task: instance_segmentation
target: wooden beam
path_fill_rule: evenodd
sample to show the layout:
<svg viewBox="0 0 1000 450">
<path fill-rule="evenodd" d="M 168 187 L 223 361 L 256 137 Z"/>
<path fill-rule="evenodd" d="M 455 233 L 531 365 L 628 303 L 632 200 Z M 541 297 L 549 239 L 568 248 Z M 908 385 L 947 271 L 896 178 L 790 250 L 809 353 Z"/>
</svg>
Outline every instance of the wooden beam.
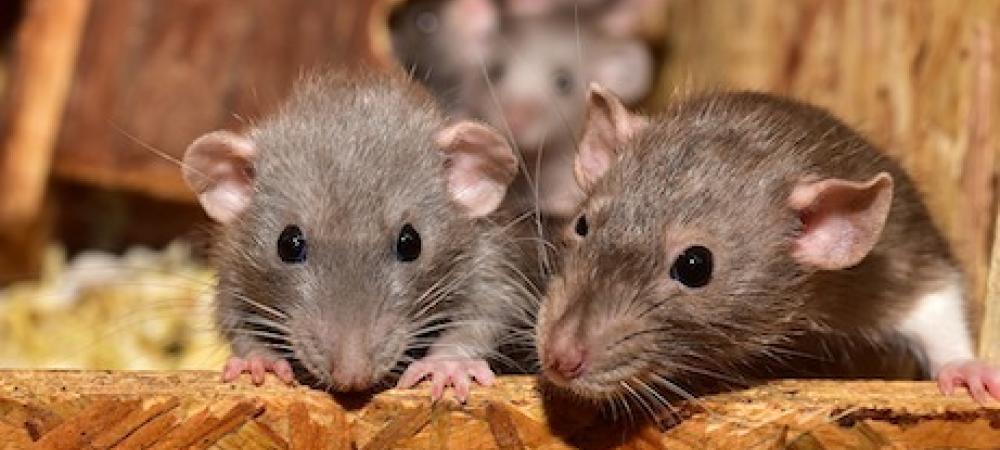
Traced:
<svg viewBox="0 0 1000 450">
<path fill-rule="evenodd" d="M 23 21 L 18 31 L 14 57 L 14 68 L 3 107 L 0 137 L 0 223 L 20 225 L 32 222 L 41 210 L 54 148 L 73 74 L 83 26 L 90 4 L 90 0 L 35 0 L 28 3 Z"/>
<path fill-rule="evenodd" d="M 46 194 L 55 146 L 69 90 L 83 26 L 90 4 L 90 0 L 38 0 L 26 3 L 24 16 L 18 27 L 14 46 L 0 104 L 0 283 L 36 275 L 41 268 L 43 248 L 50 238 L 53 223 L 52 206 Z"/>
<path fill-rule="evenodd" d="M 317 1 L 312 0 L 262 1 L 226 0 L 215 1 L 189 0 L 94 0 L 56 152 L 53 169 L 57 177 L 117 189 L 126 189 L 172 201 L 195 202 L 176 163 L 190 143 L 201 134 L 221 128 L 239 130 L 268 115 L 283 101 L 292 85 L 301 73 L 322 67 L 363 65 L 391 67 L 388 39 L 373 34 L 369 28 L 386 14 L 383 0 Z"/>
<path fill-rule="evenodd" d="M 215 372 L 0 371 L 0 441 L 23 444 L 57 444 L 70 447 L 162 446 L 239 448 L 252 442 L 266 448 L 503 448 L 642 448 L 665 449 L 716 448 L 891 448 L 938 447 L 985 448 L 1000 444 L 1000 406 L 981 407 L 962 395 L 942 397 L 931 383 L 887 382 L 782 381 L 746 390 L 712 396 L 674 406 L 679 423 L 630 427 L 627 421 L 617 424 L 586 408 L 543 400 L 532 377 L 501 377 L 496 387 L 476 390 L 465 406 L 446 400 L 432 405 L 425 390 L 390 390 L 369 398 L 347 397 L 335 399 L 323 392 L 302 387 L 284 387 L 271 380 L 259 387 L 246 384 L 222 384 Z"/>
</svg>

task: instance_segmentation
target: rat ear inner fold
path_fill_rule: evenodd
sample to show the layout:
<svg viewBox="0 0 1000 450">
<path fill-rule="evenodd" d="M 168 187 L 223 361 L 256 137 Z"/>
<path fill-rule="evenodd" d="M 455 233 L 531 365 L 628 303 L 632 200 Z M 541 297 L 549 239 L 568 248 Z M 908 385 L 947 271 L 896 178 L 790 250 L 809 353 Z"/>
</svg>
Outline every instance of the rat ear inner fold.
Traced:
<svg viewBox="0 0 1000 450">
<path fill-rule="evenodd" d="M 436 143 L 446 158 L 445 164 L 448 190 L 452 198 L 464 211 L 468 217 L 476 218 L 485 216 L 493 212 L 498 208 L 517 172 L 518 164 L 517 159 L 511 147 L 505 139 L 490 127 L 473 121 L 462 121 L 455 124 L 447 126 L 436 134 Z"/>
<path fill-rule="evenodd" d="M 803 225 L 801 233 L 794 242 L 792 256 L 801 263 L 824 270 L 836 270 L 851 267 L 861 262 L 869 253 L 878 241 L 890 210 L 893 193 L 893 179 L 887 172 L 881 172 L 869 180 L 860 182 L 838 179 L 829 179 L 800 181 L 793 189 L 788 200 L 789 206 L 798 213 Z"/>
<path fill-rule="evenodd" d="M 252 192 L 253 160 L 256 155 L 256 147 L 247 137 L 228 131 L 216 131 L 204 135 L 195 140 L 186 150 L 183 160 L 183 178 L 198 197 L 200 203 L 208 216 L 223 224 L 231 222 L 250 204 Z"/>
<path fill-rule="evenodd" d="M 588 96 L 587 117 L 575 161 L 574 172 L 578 185 L 587 192 L 617 160 L 620 149 L 629 139 L 648 125 L 648 120 L 644 117 L 629 112 L 616 96 L 599 84 L 591 83 Z"/>
</svg>

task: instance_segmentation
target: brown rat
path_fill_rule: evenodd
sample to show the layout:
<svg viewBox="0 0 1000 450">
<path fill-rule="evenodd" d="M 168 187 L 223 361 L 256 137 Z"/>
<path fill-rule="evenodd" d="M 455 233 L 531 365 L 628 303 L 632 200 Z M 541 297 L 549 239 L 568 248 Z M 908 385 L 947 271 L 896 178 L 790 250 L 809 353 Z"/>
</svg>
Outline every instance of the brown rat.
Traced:
<svg viewBox="0 0 1000 450">
<path fill-rule="evenodd" d="M 853 130 L 820 108 L 770 95 L 755 93 L 719 93 L 681 101 L 654 119 L 633 115 L 608 91 L 592 85 L 587 125 L 575 163 L 575 177 L 589 196 L 570 231 L 574 238 L 563 258 L 562 273 L 552 281 L 538 317 L 537 344 L 546 380 L 561 390 L 597 402 L 628 397 L 645 407 L 663 404 L 663 395 L 684 395 L 701 384 L 739 384 L 752 377 L 800 375 L 795 364 L 822 356 L 805 354 L 828 338 L 910 349 L 923 364 L 925 374 L 936 377 L 943 391 L 950 393 L 955 384 L 965 384 L 977 400 L 1000 396 L 1000 372 L 974 359 L 962 274 L 907 174 Z M 836 370 L 837 360 L 823 370 Z"/>
<path fill-rule="evenodd" d="M 208 214 L 220 223 L 216 263 L 219 271 L 217 322 L 232 344 L 235 357 L 227 364 L 223 378 L 231 380 L 248 370 L 258 384 L 267 371 L 338 391 L 357 391 L 385 385 L 410 362 L 399 382 L 406 387 L 430 376 L 435 397 L 450 383 L 464 399 L 471 380 L 489 384 L 493 375 L 485 360 L 497 357 L 497 348 L 532 314 L 536 303 L 519 247 L 510 231 L 517 223 L 501 226 L 493 215 L 516 171 L 516 158 L 504 139 L 489 127 L 472 121 L 447 122 L 426 93 L 393 75 L 331 73 L 304 77 L 278 113 L 256 124 L 245 135 L 221 130 L 197 138 L 184 155 L 184 175 Z"/>
</svg>

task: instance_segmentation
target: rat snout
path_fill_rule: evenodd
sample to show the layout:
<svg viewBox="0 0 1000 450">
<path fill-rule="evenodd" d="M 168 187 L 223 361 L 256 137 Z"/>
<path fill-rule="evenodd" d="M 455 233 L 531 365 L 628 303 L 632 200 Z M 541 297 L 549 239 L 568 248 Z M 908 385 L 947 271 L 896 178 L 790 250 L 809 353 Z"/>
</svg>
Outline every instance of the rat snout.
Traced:
<svg viewBox="0 0 1000 450">
<path fill-rule="evenodd" d="M 516 136 L 521 136 L 525 134 L 538 119 L 543 109 L 539 103 L 535 101 L 527 99 L 522 99 L 505 102 L 502 109 L 502 113 L 512 133 Z"/>
<path fill-rule="evenodd" d="M 371 388 L 374 383 L 370 366 L 361 361 L 340 361 L 331 365 L 330 372 L 334 383 L 339 390 L 352 391 L 362 391 Z"/>
<path fill-rule="evenodd" d="M 583 346 L 576 342 L 569 342 L 563 345 L 553 346 L 549 353 L 549 362 L 548 369 L 555 380 L 566 382 L 577 378 L 583 374 L 586 368 L 587 358 L 587 354 Z"/>
<path fill-rule="evenodd" d="M 542 356 L 544 375 L 557 384 L 565 384 L 584 375 L 589 367 L 589 354 L 583 342 L 583 338 L 579 333 L 573 332 L 567 327 L 560 327 L 550 334 L 549 342 L 543 346 Z"/>
<path fill-rule="evenodd" d="M 343 340 L 335 344 L 330 353 L 329 371 L 333 384 L 338 390 L 349 391 L 361 391 L 371 388 L 377 380 L 375 380 L 372 357 L 365 350 L 366 346 L 360 336 L 343 336 Z"/>
</svg>

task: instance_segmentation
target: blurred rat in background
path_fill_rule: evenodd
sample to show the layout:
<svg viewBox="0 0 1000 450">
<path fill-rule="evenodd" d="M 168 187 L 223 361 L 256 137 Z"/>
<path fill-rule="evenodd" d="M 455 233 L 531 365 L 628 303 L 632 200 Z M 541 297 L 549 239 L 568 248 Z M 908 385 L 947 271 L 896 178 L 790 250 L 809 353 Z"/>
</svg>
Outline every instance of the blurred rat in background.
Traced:
<svg viewBox="0 0 1000 450">
<path fill-rule="evenodd" d="M 565 232 L 571 242 L 539 313 L 537 344 L 545 379 L 559 390 L 599 403 L 626 398 L 643 406 L 670 407 L 664 396 L 688 397 L 705 385 L 739 386 L 756 379 L 792 376 L 850 376 L 854 347 L 848 346 L 829 359 L 823 344 L 848 342 L 912 353 L 946 394 L 963 384 L 977 401 L 1000 397 L 1000 371 L 975 358 L 963 275 L 909 177 L 898 164 L 875 149 L 866 139 L 821 108 L 772 95 L 746 92 L 709 94 L 677 102 L 661 115 L 649 118 L 633 114 L 610 92 L 596 85 L 591 88 L 587 124 L 575 162 L 575 178 L 588 197 L 574 223 Z"/>
<path fill-rule="evenodd" d="M 504 208 L 514 211 L 540 210 L 543 215 L 564 219 L 571 214 L 583 195 L 572 180 L 572 157 L 584 116 L 584 89 L 590 81 L 600 82 L 628 102 L 637 102 L 647 94 L 652 82 L 652 56 L 645 43 L 634 36 L 640 19 L 651 0 L 613 0 L 572 2 L 561 0 L 519 1 L 453 0 L 430 2 L 410 2 L 394 14 L 394 48 L 403 65 L 414 73 L 414 77 L 430 85 L 452 113 L 482 119 L 507 135 L 520 154 L 522 171 L 511 187 Z M 420 35 L 421 23 L 434 23 L 435 33 Z M 452 14 L 462 8 L 467 15 Z M 451 50 L 455 45 L 463 49 L 457 53 Z"/>
<path fill-rule="evenodd" d="M 234 355 L 223 371 L 228 382 L 249 371 L 255 383 L 262 383 L 266 372 L 336 391 L 362 391 L 386 385 L 402 372 L 398 385 L 407 387 L 429 377 L 435 399 L 449 384 L 463 400 L 473 381 L 490 385 L 494 375 L 487 361 L 506 360 L 497 350 L 519 337 L 518 329 L 530 328 L 537 302 L 531 255 L 522 251 L 519 220 L 508 220 L 495 214 L 517 170 L 517 159 L 505 139 L 488 126 L 474 121 L 445 119 L 426 91 L 393 75 L 328 73 L 309 76 L 299 82 L 287 103 L 276 114 L 253 125 L 247 133 L 220 131 L 205 134 L 189 146 L 184 158 L 184 176 L 208 215 L 220 224 L 215 259 L 219 274 L 216 321 L 232 345 Z"/>
<path fill-rule="evenodd" d="M 460 116 L 467 115 L 459 93 L 468 78 L 476 76 L 481 72 L 481 62 L 487 53 L 491 38 L 499 31 L 499 12 L 492 0 L 413 0 L 405 2 L 391 12 L 389 22 L 393 52 L 399 62 L 412 78 L 426 86 L 449 115 Z"/>
</svg>

